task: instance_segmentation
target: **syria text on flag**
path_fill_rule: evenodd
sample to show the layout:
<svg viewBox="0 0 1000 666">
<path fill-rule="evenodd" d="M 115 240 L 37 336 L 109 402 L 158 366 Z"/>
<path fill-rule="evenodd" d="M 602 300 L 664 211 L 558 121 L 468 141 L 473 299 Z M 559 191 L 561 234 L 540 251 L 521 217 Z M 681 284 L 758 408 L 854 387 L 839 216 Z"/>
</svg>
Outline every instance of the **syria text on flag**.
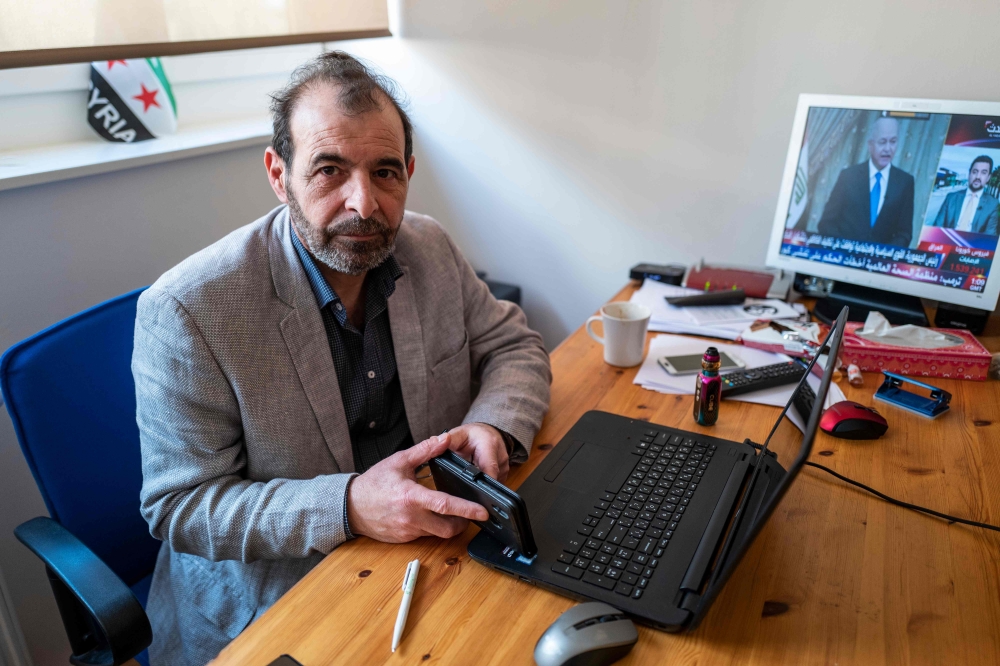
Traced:
<svg viewBox="0 0 1000 666">
<path fill-rule="evenodd" d="M 128 143 L 152 139 L 175 132 L 177 125 L 176 102 L 159 58 L 142 59 L 114 60 L 92 62 L 87 105 L 88 124 L 107 141 Z"/>
</svg>

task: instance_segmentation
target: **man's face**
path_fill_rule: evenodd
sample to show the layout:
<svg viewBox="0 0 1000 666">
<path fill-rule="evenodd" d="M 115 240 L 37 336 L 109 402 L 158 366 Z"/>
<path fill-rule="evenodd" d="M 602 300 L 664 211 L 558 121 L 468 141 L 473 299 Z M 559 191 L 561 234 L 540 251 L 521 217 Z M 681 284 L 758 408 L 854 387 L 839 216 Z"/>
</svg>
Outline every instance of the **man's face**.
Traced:
<svg viewBox="0 0 1000 666">
<path fill-rule="evenodd" d="M 968 188 L 974 192 L 981 190 L 990 181 L 991 169 L 988 162 L 977 162 L 972 165 L 969 173 L 968 182 Z"/>
<path fill-rule="evenodd" d="M 878 170 L 882 170 L 891 163 L 897 149 L 898 137 L 898 122 L 892 118 L 879 118 L 876 122 L 871 137 L 868 142 L 869 151 L 871 160 Z"/>
<path fill-rule="evenodd" d="M 396 234 L 402 221 L 409 179 L 413 171 L 413 157 L 408 165 L 404 161 L 404 132 L 401 118 L 388 100 L 383 101 L 382 108 L 352 116 L 343 112 L 337 103 L 338 91 L 334 85 L 319 84 L 303 92 L 289 120 L 293 149 L 292 165 L 285 165 L 281 177 L 276 178 L 273 163 L 281 161 L 272 151 L 266 160 L 275 194 L 288 203 L 291 219 L 302 241 L 316 258 L 336 271 L 358 276 L 382 263 L 392 251 Z"/>
</svg>

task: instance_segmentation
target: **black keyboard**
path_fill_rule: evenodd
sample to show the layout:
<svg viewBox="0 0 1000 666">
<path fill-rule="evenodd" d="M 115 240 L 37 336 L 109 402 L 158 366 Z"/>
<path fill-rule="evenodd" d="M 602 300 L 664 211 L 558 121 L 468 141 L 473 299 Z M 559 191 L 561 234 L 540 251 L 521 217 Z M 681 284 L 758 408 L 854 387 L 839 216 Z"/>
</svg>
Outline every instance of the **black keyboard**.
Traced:
<svg viewBox="0 0 1000 666">
<path fill-rule="evenodd" d="M 683 516 L 717 447 L 697 441 L 690 437 L 647 430 L 631 453 L 637 456 L 633 465 L 625 464 L 598 498 L 578 529 L 578 536 L 570 540 L 552 567 L 553 571 L 635 599 L 640 599 Z"/>
<path fill-rule="evenodd" d="M 790 361 L 757 368 L 726 373 L 721 376 L 721 397 L 724 398 L 798 382 L 804 374 L 805 370 L 802 365 L 795 361 Z"/>
<path fill-rule="evenodd" d="M 804 421 L 808 422 L 810 416 L 815 402 L 816 396 L 809 383 L 804 383 L 800 389 L 796 393 L 793 400 L 793 406 Z"/>
</svg>

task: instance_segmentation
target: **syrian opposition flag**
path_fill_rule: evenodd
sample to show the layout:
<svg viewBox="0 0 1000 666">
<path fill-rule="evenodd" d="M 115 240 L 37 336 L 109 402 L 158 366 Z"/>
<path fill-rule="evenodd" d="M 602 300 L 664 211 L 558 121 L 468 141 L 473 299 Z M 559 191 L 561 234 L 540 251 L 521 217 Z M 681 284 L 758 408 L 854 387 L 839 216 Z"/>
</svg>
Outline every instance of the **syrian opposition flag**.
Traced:
<svg viewBox="0 0 1000 666">
<path fill-rule="evenodd" d="M 99 61 L 91 63 L 91 76 L 87 112 L 88 122 L 98 134 L 108 141 L 127 143 L 146 140 L 174 133 L 177 125 L 176 104 L 169 83 L 158 58 Z"/>
</svg>

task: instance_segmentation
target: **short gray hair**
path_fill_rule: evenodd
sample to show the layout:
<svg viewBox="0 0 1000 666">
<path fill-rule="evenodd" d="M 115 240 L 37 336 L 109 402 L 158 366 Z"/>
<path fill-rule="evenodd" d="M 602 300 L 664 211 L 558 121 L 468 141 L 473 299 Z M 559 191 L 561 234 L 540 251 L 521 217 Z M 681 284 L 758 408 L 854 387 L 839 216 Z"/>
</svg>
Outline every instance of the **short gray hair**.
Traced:
<svg viewBox="0 0 1000 666">
<path fill-rule="evenodd" d="M 896 124 L 897 132 L 899 128 L 899 123 L 897 119 L 891 116 L 885 115 L 878 117 L 869 127 L 867 137 L 867 141 L 871 142 L 874 140 L 875 132 L 878 122 L 885 120 L 889 120 Z"/>
<path fill-rule="evenodd" d="M 412 151 L 412 124 L 406 112 L 399 87 L 391 78 L 375 72 L 361 61 L 342 51 L 331 51 L 321 55 L 295 70 L 288 85 L 271 96 L 270 110 L 273 124 L 272 147 L 289 168 L 291 164 L 294 150 L 290 127 L 290 118 L 299 99 L 308 88 L 318 82 L 332 83 L 339 87 L 338 103 L 346 114 L 358 115 L 375 110 L 381 110 L 386 99 L 400 115 L 404 132 L 404 162 L 408 164 Z"/>
</svg>

